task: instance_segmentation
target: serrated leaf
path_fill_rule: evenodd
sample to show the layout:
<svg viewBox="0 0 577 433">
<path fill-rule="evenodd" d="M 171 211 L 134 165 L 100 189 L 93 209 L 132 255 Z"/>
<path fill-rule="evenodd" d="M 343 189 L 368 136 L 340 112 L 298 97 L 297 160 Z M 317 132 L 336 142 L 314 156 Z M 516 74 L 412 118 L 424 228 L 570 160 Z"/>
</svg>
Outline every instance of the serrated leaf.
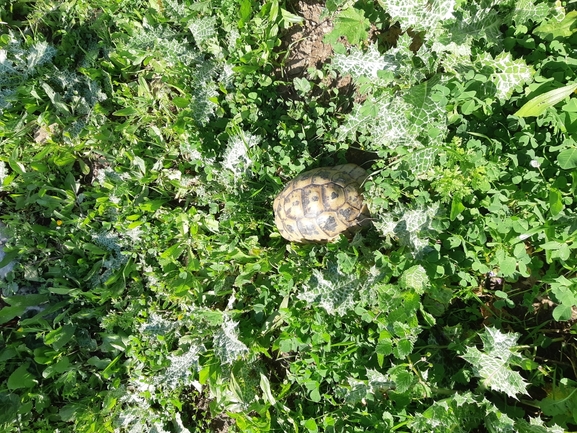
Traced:
<svg viewBox="0 0 577 433">
<path fill-rule="evenodd" d="M 415 0 L 411 1 L 397 0 L 379 0 L 379 4 L 383 7 L 392 18 L 393 21 L 399 21 L 403 29 L 411 28 L 415 30 L 423 30 L 430 31 L 444 21 L 452 18 L 454 8 L 456 4 L 456 0 L 437 0 L 433 1 L 427 0 Z"/>
<path fill-rule="evenodd" d="M 421 414 L 416 414 L 414 420 L 410 423 L 411 431 L 418 432 L 439 432 L 466 433 L 475 430 L 486 415 L 487 414 L 482 401 L 478 402 L 478 397 L 473 397 L 470 393 L 462 394 L 456 394 L 446 399 L 436 401 Z"/>
<path fill-rule="evenodd" d="M 220 330 L 215 333 L 213 340 L 215 352 L 220 359 L 225 364 L 232 364 L 234 361 L 248 353 L 248 347 L 238 339 L 238 323 L 234 322 L 226 316 L 225 317 Z"/>
<path fill-rule="evenodd" d="M 195 19 L 191 21 L 189 25 L 189 29 L 193 36 L 197 45 L 197 46 L 201 47 L 204 42 L 212 37 L 217 35 L 216 26 L 216 16 L 211 16 L 209 17 L 204 17 Z"/>
<path fill-rule="evenodd" d="M 356 306 L 357 293 L 364 287 L 368 280 L 361 281 L 354 273 L 344 274 L 339 267 L 343 266 L 352 272 L 352 266 L 351 257 L 344 259 L 340 254 L 339 263 L 329 263 L 328 267 L 323 271 L 314 269 L 311 277 L 305 286 L 305 290 L 301 292 L 297 295 L 299 299 L 304 300 L 310 303 L 316 303 L 323 308 L 330 314 L 335 314 L 342 315 Z"/>
<path fill-rule="evenodd" d="M 406 371 L 400 371 L 392 376 L 395 384 L 395 390 L 400 393 L 404 393 L 410 389 L 412 385 L 414 380 L 413 376 L 410 372 Z"/>
<path fill-rule="evenodd" d="M 366 77 L 377 78 L 378 71 L 388 68 L 393 69 L 397 66 L 392 64 L 387 64 L 375 45 L 371 43 L 365 53 L 360 49 L 352 46 L 348 54 L 335 53 L 331 63 L 332 67 L 344 75 L 350 74 L 353 78 Z"/>
<path fill-rule="evenodd" d="M 503 334 L 498 329 L 492 328 L 486 328 L 485 332 L 479 335 L 483 341 L 484 351 L 482 352 L 475 347 L 467 347 L 467 351 L 462 357 L 471 364 L 476 375 L 482 378 L 483 384 L 494 391 L 504 392 L 510 397 L 515 398 L 519 394 L 526 394 L 527 383 L 518 372 L 511 370 L 511 361 L 520 357 L 514 350 L 514 346 L 518 340 L 519 334 Z"/>
<path fill-rule="evenodd" d="M 496 86 L 496 97 L 502 101 L 508 100 L 515 89 L 531 82 L 534 71 L 532 67 L 527 65 L 523 59 L 514 59 L 510 53 L 502 52 L 494 58 L 487 52 L 477 58 L 477 62 L 484 68 L 492 68 L 493 72 L 490 76 L 491 82 Z"/>
<path fill-rule="evenodd" d="M 350 44 L 355 45 L 360 43 L 368 38 L 368 32 L 371 23 L 364 15 L 364 10 L 351 7 L 350 8 L 343 10 L 335 19 L 333 30 L 325 36 L 325 42 L 331 44 L 336 43 L 339 37 L 344 36 Z"/>
<path fill-rule="evenodd" d="M 424 268 L 420 265 L 415 265 L 404 272 L 401 277 L 399 282 L 401 286 L 405 289 L 413 289 L 416 293 L 421 294 L 425 292 L 425 288 L 429 286 L 429 278 Z"/>
<path fill-rule="evenodd" d="M 402 339 L 398 341 L 394 351 L 395 356 L 400 359 L 404 359 L 405 358 L 412 353 L 413 349 L 413 342 L 409 339 Z"/>
</svg>

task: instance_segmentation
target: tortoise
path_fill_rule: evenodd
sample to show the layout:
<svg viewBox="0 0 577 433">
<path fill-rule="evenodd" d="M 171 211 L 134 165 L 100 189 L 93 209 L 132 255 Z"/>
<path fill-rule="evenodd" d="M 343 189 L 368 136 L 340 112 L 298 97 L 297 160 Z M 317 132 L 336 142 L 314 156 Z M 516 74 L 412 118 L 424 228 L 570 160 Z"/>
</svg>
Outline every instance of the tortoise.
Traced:
<svg viewBox="0 0 577 433">
<path fill-rule="evenodd" d="M 275 216 L 275 223 L 281 235 L 287 240 L 297 242 L 329 242 L 338 238 L 341 233 L 349 236 L 358 231 L 370 221 L 368 210 L 360 190 L 362 184 L 367 176 L 367 172 L 357 165 L 349 163 L 332 167 L 322 167 L 303 172 L 290 181 L 275 199 L 273 207 Z"/>
</svg>

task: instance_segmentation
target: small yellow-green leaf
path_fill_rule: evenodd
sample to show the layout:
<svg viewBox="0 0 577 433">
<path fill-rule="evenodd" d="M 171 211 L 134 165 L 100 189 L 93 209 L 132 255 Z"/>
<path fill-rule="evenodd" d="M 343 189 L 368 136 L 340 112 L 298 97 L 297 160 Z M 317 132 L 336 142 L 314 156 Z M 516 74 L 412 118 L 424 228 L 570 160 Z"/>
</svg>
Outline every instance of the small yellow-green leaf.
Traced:
<svg viewBox="0 0 577 433">
<path fill-rule="evenodd" d="M 517 117 L 525 117 L 538 116 L 545 112 L 549 108 L 560 102 L 567 97 L 577 89 L 577 84 L 571 84 L 539 95 L 533 98 L 522 106 L 515 114 Z"/>
<path fill-rule="evenodd" d="M 572 11 L 567 13 L 561 22 L 553 18 L 543 23 L 533 30 L 533 33 L 543 38 L 552 37 L 550 38 L 564 37 L 568 37 L 577 31 L 577 11 Z"/>
</svg>

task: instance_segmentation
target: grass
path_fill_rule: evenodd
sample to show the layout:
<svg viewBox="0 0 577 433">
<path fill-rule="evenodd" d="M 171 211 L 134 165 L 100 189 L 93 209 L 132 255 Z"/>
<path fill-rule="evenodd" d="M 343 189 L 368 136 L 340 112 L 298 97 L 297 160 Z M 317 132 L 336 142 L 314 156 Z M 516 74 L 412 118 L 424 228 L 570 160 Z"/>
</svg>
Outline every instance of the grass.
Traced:
<svg viewBox="0 0 577 433">
<path fill-rule="evenodd" d="M 1 281 L 0 424 L 4 432 L 103 431 L 207 432 L 506 431 L 557 432 L 577 429 L 577 401 L 575 207 L 577 154 L 575 117 L 574 4 L 535 1 L 327 2 L 323 17 L 334 25 L 324 40 L 334 49 L 332 58 L 292 79 L 286 73 L 291 26 L 311 24 L 298 18 L 298 4 L 274 1 L 220 0 L 201 2 L 110 0 L 62 2 L 4 0 L 0 9 L 0 216 L 7 239 L 1 264 L 14 266 Z M 330 244 L 291 244 L 283 240 L 274 225 L 272 202 L 285 182 L 306 169 L 346 162 L 361 163 L 371 174 L 363 189 L 374 224 L 351 241 L 343 237 Z"/>
</svg>

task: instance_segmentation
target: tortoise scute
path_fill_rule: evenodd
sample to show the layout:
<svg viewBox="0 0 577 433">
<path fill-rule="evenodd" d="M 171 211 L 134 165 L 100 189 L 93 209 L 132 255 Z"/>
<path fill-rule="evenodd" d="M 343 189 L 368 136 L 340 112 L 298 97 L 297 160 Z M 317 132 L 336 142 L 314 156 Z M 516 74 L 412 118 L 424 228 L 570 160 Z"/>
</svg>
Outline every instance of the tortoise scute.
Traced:
<svg viewBox="0 0 577 433">
<path fill-rule="evenodd" d="M 334 167 L 324 167 L 311 170 L 300 174 L 287 184 L 283 190 L 275 199 L 273 207 L 275 216 L 275 222 L 282 236 L 290 241 L 302 242 L 311 241 L 330 241 L 338 237 L 342 233 L 349 234 L 360 229 L 369 216 L 360 189 L 361 185 L 367 177 L 366 171 L 357 165 L 351 164 L 346 164 Z"/>
<path fill-rule="evenodd" d="M 331 214 L 329 215 L 325 214 L 320 216 L 317 220 L 319 224 L 319 226 L 322 230 L 328 236 L 336 231 L 337 231 L 337 224 L 338 224 L 335 216 Z"/>
<path fill-rule="evenodd" d="M 321 186 L 323 201 L 324 210 L 328 211 L 337 209 L 341 207 L 346 203 L 346 199 L 345 194 L 343 188 L 338 185 L 330 184 L 330 183 Z"/>
</svg>

